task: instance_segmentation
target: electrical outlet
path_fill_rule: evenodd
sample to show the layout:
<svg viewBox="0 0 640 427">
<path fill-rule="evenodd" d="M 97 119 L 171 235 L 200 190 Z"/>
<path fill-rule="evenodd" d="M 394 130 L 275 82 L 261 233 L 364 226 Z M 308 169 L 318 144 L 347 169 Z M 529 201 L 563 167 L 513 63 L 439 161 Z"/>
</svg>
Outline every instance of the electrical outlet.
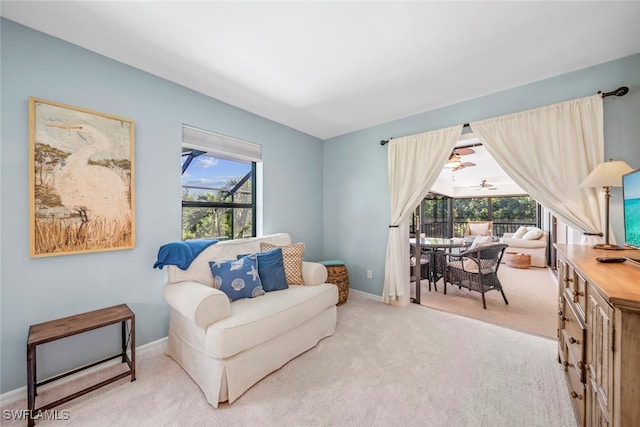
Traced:
<svg viewBox="0 0 640 427">
<path fill-rule="evenodd" d="M 373 277 L 372 270 L 367 270 L 367 278 L 371 279 Z"/>
</svg>

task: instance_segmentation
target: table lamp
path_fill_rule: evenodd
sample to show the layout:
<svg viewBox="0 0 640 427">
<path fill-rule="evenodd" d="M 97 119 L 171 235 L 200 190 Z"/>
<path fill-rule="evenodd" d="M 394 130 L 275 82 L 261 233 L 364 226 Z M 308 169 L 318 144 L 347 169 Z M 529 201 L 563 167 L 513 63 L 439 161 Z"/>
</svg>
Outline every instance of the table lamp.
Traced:
<svg viewBox="0 0 640 427">
<path fill-rule="evenodd" d="M 605 194 L 605 242 L 592 246 L 597 249 L 618 250 L 625 249 L 619 246 L 609 243 L 609 208 L 611 195 L 610 190 L 611 187 L 622 187 L 622 175 L 630 172 L 633 170 L 625 161 L 615 161 L 611 158 L 609 161 L 601 163 L 588 175 L 581 185 L 581 187 L 603 187 Z"/>
</svg>

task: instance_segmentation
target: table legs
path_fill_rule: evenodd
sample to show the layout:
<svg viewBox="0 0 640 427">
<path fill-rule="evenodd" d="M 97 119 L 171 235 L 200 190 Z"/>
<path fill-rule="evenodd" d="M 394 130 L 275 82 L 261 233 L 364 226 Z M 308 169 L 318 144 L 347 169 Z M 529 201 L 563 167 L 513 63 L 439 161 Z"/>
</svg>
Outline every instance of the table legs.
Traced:
<svg viewBox="0 0 640 427">
<path fill-rule="evenodd" d="M 32 416 L 35 408 L 36 384 L 36 350 L 35 345 L 27 345 L 27 388 L 28 410 L 28 427 L 34 427 L 35 421 Z"/>
</svg>

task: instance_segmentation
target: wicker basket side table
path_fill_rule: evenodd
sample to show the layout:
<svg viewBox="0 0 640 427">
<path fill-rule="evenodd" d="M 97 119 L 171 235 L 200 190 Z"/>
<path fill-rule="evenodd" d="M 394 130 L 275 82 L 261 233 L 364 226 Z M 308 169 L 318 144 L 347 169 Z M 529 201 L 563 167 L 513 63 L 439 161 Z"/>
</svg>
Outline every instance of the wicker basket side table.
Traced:
<svg viewBox="0 0 640 427">
<path fill-rule="evenodd" d="M 530 268 L 531 264 L 531 255 L 529 254 L 514 252 L 505 252 L 505 264 L 510 267 L 515 268 L 522 269 L 526 269 Z"/>
<path fill-rule="evenodd" d="M 335 284 L 338 288 L 339 295 L 338 306 L 344 304 L 347 300 L 349 292 L 349 280 L 347 267 L 343 261 L 339 260 L 329 260 L 325 261 L 318 261 L 325 266 L 328 274 L 327 283 Z"/>
</svg>

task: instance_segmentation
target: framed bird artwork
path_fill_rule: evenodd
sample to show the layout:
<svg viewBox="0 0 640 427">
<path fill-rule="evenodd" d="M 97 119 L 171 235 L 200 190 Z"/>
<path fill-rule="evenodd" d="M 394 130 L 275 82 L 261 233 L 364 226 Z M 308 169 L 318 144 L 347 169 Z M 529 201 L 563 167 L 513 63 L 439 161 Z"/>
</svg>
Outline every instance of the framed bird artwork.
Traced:
<svg viewBox="0 0 640 427">
<path fill-rule="evenodd" d="M 129 119 L 32 97 L 29 99 L 30 143 L 30 256 L 40 257 L 135 248 L 134 167 L 134 122 Z"/>
</svg>

